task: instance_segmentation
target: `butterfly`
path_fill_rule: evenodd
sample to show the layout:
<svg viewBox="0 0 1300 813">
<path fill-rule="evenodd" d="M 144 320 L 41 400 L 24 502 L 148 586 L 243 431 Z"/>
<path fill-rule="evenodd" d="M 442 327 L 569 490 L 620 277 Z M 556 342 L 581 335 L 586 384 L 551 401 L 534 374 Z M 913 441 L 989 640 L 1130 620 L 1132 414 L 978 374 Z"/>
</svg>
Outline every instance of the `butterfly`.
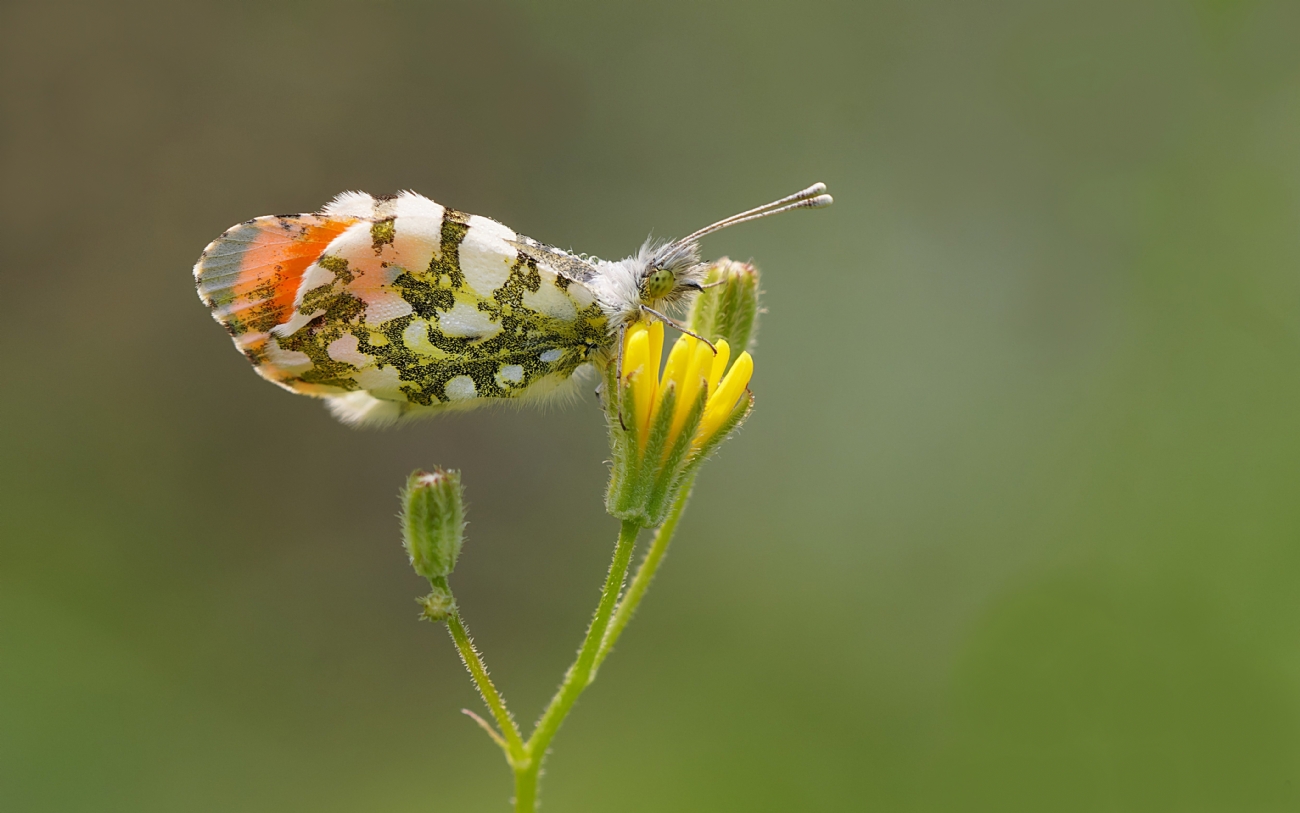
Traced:
<svg viewBox="0 0 1300 813">
<path fill-rule="evenodd" d="M 659 319 L 681 327 L 666 313 L 704 288 L 705 265 L 701 263 L 698 239 L 728 226 L 792 210 L 827 206 L 833 201 L 820 183 L 792 195 L 726 218 L 680 239 L 658 243 L 648 240 L 635 255 L 615 262 L 574 254 L 520 235 L 495 220 L 448 208 L 413 192 L 377 197 L 357 192 L 343 192 L 317 213 L 257 217 L 230 228 L 206 247 L 193 269 L 199 296 L 262 377 L 291 391 L 324 399 L 335 416 L 350 424 L 388 424 L 405 418 L 477 406 L 498 399 L 538 399 L 561 391 L 585 369 L 604 366 L 615 354 L 623 331 L 640 319 Z"/>
</svg>

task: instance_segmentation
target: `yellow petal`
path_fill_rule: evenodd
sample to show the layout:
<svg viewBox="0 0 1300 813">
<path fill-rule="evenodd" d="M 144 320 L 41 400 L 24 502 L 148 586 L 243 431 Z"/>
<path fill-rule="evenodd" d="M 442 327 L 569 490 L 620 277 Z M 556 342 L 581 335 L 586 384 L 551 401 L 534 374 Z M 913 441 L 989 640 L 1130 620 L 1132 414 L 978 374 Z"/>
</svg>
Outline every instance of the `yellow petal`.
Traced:
<svg viewBox="0 0 1300 813">
<path fill-rule="evenodd" d="M 701 444 L 707 441 L 721 426 L 731 414 L 752 377 L 753 369 L 753 360 L 748 352 L 742 352 L 721 382 L 716 393 L 711 396 L 706 405 L 705 414 L 696 435 L 696 443 Z"/>
<path fill-rule="evenodd" d="M 622 364 L 622 372 L 625 381 L 630 379 L 631 374 L 640 368 L 645 366 L 648 359 L 649 344 L 646 325 L 639 322 L 627 330 L 624 341 Z"/>
<path fill-rule="evenodd" d="M 638 416 L 643 418 L 640 429 L 643 439 L 648 435 L 650 419 L 654 402 L 659 398 L 659 376 L 664 338 L 664 324 L 656 319 L 648 328 L 648 351 L 647 368 L 645 376 L 646 405 L 644 413 L 638 408 Z M 642 398 L 638 394 L 638 404 Z"/>
<path fill-rule="evenodd" d="M 651 369 L 657 379 L 662 361 L 662 353 L 664 341 L 664 324 L 660 321 L 656 320 L 648 328 L 649 346 L 648 361 Z"/>
<path fill-rule="evenodd" d="M 684 373 L 678 399 L 676 403 L 673 422 L 670 431 L 670 443 L 675 440 L 682 428 L 703 386 L 714 356 L 714 351 L 706 343 L 693 340 L 695 346 Z"/>
<path fill-rule="evenodd" d="M 653 422 L 663 402 L 663 397 L 669 383 L 674 383 L 679 403 L 686 368 L 692 356 L 693 344 L 695 340 L 682 334 L 677 340 L 670 351 L 667 361 L 664 367 L 663 374 L 656 392 L 655 407 L 648 422 Z M 665 448 L 672 448 L 671 431 L 670 436 Z"/>
<path fill-rule="evenodd" d="M 708 390 L 710 397 L 717 392 L 719 381 L 726 367 L 730 357 L 730 348 L 726 340 L 719 340 L 716 344 L 717 352 L 708 376 Z"/>
<path fill-rule="evenodd" d="M 628 330 L 625 339 L 622 362 L 624 380 L 632 385 L 634 405 L 634 425 L 637 430 L 647 422 L 653 400 L 653 389 L 656 370 L 648 369 L 649 336 L 644 324 L 638 323 Z"/>
<path fill-rule="evenodd" d="M 689 336 L 682 334 L 674 344 L 669 354 L 660 384 L 661 391 L 669 381 L 677 381 L 680 393 L 680 386 L 684 377 L 685 369 L 690 360 L 694 344 L 696 340 Z"/>
</svg>

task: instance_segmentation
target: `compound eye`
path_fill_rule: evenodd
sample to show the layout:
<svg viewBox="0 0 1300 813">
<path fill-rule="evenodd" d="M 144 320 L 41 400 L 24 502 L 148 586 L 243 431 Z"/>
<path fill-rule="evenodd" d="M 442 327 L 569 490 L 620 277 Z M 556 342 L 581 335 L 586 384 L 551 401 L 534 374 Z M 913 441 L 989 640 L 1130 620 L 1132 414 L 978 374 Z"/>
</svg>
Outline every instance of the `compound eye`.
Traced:
<svg viewBox="0 0 1300 813">
<path fill-rule="evenodd" d="M 657 268 L 646 279 L 644 285 L 644 293 L 648 299 L 659 299 L 665 297 L 672 291 L 675 281 L 673 274 L 667 269 Z"/>
</svg>

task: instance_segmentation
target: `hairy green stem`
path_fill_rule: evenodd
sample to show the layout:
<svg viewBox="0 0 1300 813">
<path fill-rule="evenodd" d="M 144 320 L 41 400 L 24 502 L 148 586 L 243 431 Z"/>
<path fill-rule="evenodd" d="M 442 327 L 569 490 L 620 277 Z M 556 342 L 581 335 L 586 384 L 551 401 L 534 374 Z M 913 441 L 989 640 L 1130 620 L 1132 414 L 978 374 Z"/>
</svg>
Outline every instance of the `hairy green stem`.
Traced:
<svg viewBox="0 0 1300 813">
<path fill-rule="evenodd" d="M 515 805 L 517 813 L 531 813 L 535 809 L 537 781 L 547 749 L 563 721 L 585 688 L 589 685 L 599 650 L 624 583 L 640 526 L 631 521 L 623 521 L 614 554 L 599 603 L 577 657 L 524 747 L 526 759 L 515 766 L 516 778 L 516 796 Z"/>
<path fill-rule="evenodd" d="M 538 768 L 530 769 L 523 769 L 515 767 L 515 793 L 514 804 L 517 813 L 533 813 L 536 809 L 536 798 L 539 772 Z"/>
<path fill-rule="evenodd" d="M 507 708 L 504 700 L 492 682 L 482 658 L 474 646 L 457 608 L 447 618 L 448 629 L 455 644 L 482 697 L 496 719 L 504 737 L 507 760 L 512 764 L 527 761 L 527 754 L 519 729 Z"/>
<path fill-rule="evenodd" d="M 500 743 L 515 774 L 515 809 L 517 813 L 534 813 L 537 802 L 537 789 L 542 765 L 551 742 L 580 695 L 595 678 L 596 671 L 630 620 L 663 558 L 694 483 L 688 482 L 683 488 L 640 566 L 626 594 L 620 600 L 640 526 L 631 520 L 623 522 L 599 603 L 575 660 L 528 740 L 523 742 L 520 732 L 503 699 L 492 682 L 457 609 L 453 609 L 447 618 L 449 632 L 482 697 L 498 723 L 503 738 L 489 729 L 489 733 Z M 440 585 L 449 592 L 444 579 Z"/>
<path fill-rule="evenodd" d="M 615 644 L 632 617 L 655 575 L 672 540 L 676 527 L 690 497 L 694 481 L 694 473 L 682 486 L 666 518 L 656 533 L 653 541 L 638 568 L 628 589 L 620 601 L 596 656 L 590 680 L 594 680 L 596 672 Z"/>
</svg>

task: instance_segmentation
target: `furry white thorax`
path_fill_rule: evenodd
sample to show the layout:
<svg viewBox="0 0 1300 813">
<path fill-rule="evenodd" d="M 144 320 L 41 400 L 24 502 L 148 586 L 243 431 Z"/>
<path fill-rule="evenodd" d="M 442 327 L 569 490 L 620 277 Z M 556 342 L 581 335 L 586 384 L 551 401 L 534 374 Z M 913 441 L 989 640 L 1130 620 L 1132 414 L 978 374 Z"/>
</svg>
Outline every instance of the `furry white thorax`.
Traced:
<svg viewBox="0 0 1300 813">
<path fill-rule="evenodd" d="M 704 280 L 706 266 L 700 263 L 698 247 L 695 243 L 684 244 L 674 243 L 657 244 L 648 239 L 634 255 L 619 261 L 596 260 L 597 274 L 587 284 L 609 319 L 611 330 L 621 329 L 643 317 L 643 306 L 662 312 L 678 304 L 699 290 Z M 665 296 L 655 300 L 644 295 L 645 280 L 657 269 L 664 269 L 673 273 L 673 289 Z"/>
</svg>

